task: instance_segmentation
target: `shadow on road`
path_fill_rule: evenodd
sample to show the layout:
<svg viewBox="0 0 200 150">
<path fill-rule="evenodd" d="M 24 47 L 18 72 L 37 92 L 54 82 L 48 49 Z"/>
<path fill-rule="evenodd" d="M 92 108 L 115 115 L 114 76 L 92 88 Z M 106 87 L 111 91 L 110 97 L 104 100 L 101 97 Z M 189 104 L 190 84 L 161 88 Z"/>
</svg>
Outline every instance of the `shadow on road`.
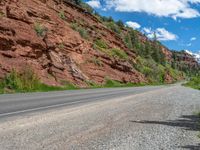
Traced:
<svg viewBox="0 0 200 150">
<path fill-rule="evenodd" d="M 192 145 L 182 146 L 181 148 L 189 150 L 200 150 L 200 144 L 198 145 L 194 146 L 196 145 Z"/>
<path fill-rule="evenodd" d="M 153 124 L 169 126 L 182 128 L 186 130 L 197 131 L 199 131 L 200 130 L 200 126 L 199 124 L 200 120 L 199 116 L 193 115 L 183 115 L 185 116 L 181 116 L 180 119 L 175 120 L 161 121 L 151 121 L 147 120 L 139 121 L 129 121 L 133 123 L 148 124 Z M 200 150 L 200 144 L 198 145 L 189 145 L 181 147 L 182 149 L 195 150 Z"/>
<path fill-rule="evenodd" d="M 169 126 L 176 127 L 180 127 L 185 129 L 186 130 L 200 131 L 198 130 L 200 129 L 198 124 L 200 120 L 200 118 L 198 116 L 192 115 L 188 115 L 190 116 L 183 116 L 179 119 L 177 120 L 161 121 L 150 121 L 146 120 L 140 121 L 131 121 L 129 122 L 135 123 L 150 124 L 157 124 Z"/>
</svg>

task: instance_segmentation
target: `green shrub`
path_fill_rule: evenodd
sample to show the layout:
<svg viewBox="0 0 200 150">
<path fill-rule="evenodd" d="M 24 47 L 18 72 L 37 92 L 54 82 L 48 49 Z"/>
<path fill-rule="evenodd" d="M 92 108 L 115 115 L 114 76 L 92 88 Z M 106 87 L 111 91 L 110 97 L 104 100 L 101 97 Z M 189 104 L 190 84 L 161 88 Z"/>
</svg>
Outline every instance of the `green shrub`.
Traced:
<svg viewBox="0 0 200 150">
<path fill-rule="evenodd" d="M 85 81 L 87 85 L 91 88 L 99 88 L 103 87 L 103 86 L 95 83 L 95 82 L 88 80 L 86 81 Z"/>
<path fill-rule="evenodd" d="M 94 56 L 91 60 L 91 62 L 95 64 L 96 65 L 101 67 L 103 65 L 102 62 L 99 58 L 95 57 Z"/>
<path fill-rule="evenodd" d="M 78 87 L 76 87 L 72 84 L 68 83 L 64 83 L 63 87 L 50 86 L 45 84 L 41 83 L 39 79 L 30 68 L 27 68 L 20 72 L 13 70 L 7 75 L 5 77 L 0 83 L 0 93 L 15 92 L 46 92 L 50 91 L 63 90 L 75 89 Z"/>
<path fill-rule="evenodd" d="M 79 25 L 76 23 L 71 23 L 71 28 L 76 31 L 78 31 Z"/>
<path fill-rule="evenodd" d="M 128 82 L 129 83 L 124 83 L 114 80 L 110 79 L 107 77 L 106 76 L 105 83 L 105 84 L 101 86 L 104 87 L 110 87 L 108 88 L 113 87 L 128 87 L 139 86 L 143 86 L 146 84 L 140 83 L 138 83 L 136 84 Z"/>
<path fill-rule="evenodd" d="M 75 23 L 71 23 L 71 28 L 76 31 L 80 33 L 78 34 L 80 34 L 82 38 L 87 39 L 89 39 L 88 31 L 84 28 L 79 25 L 80 24 Z"/>
<path fill-rule="evenodd" d="M 94 10 L 91 6 L 86 3 L 81 3 L 81 7 L 87 11 L 88 13 L 93 14 Z"/>
<path fill-rule="evenodd" d="M 108 45 L 102 40 L 97 40 L 93 46 L 93 47 L 95 50 L 99 50 L 104 53 L 111 57 L 117 58 L 125 60 L 128 60 L 128 56 L 125 51 L 121 50 L 122 49 L 116 48 L 108 49 Z"/>
<path fill-rule="evenodd" d="M 192 77 L 188 83 L 184 85 L 197 89 L 199 89 L 200 91 L 200 76 L 196 76 L 198 77 Z"/>
<path fill-rule="evenodd" d="M 3 87 L 6 88 L 13 90 L 20 91 L 31 91 L 37 89 L 38 89 L 40 83 L 38 78 L 33 72 L 33 71 L 27 68 L 28 69 L 23 70 L 23 72 L 21 73 L 19 73 L 14 70 L 10 71 L 12 72 L 6 76 L 3 81 Z"/>
<path fill-rule="evenodd" d="M 129 49 L 133 49 L 133 46 L 130 35 L 128 34 L 124 36 L 123 39 L 124 42 Z"/>
<path fill-rule="evenodd" d="M 82 38 L 87 39 L 89 38 L 87 30 L 83 28 L 79 28 L 79 30 L 78 31 Z"/>
<path fill-rule="evenodd" d="M 60 11 L 59 13 L 59 17 L 63 20 L 66 20 L 66 17 L 64 11 Z"/>
<path fill-rule="evenodd" d="M 171 65 L 167 64 L 166 65 L 166 72 L 168 72 L 170 76 L 171 76 L 176 80 L 181 76 L 181 72 L 172 68 Z"/>
<path fill-rule="evenodd" d="M 64 43 L 60 43 L 59 45 L 58 43 L 58 48 L 61 50 L 65 49 L 65 47 Z"/>
<path fill-rule="evenodd" d="M 102 48 L 98 46 L 95 44 L 93 46 L 94 49 L 102 52 L 111 57 L 112 57 L 112 54 L 110 50 L 108 49 Z"/>
<path fill-rule="evenodd" d="M 0 11 L 0 18 L 4 17 L 6 15 L 4 13 Z"/>
<path fill-rule="evenodd" d="M 98 47 L 105 49 L 108 49 L 108 47 L 107 43 L 103 40 L 99 39 L 100 40 L 96 40 L 95 43 Z"/>
<path fill-rule="evenodd" d="M 117 57 L 121 59 L 127 60 L 128 59 L 128 55 L 125 53 L 126 52 L 122 50 L 117 48 L 112 48 L 114 49 L 111 49 L 112 56 Z"/>
<path fill-rule="evenodd" d="M 145 59 L 141 57 L 138 57 L 137 59 L 137 63 L 133 65 L 135 66 L 134 67 L 140 72 L 145 75 L 147 79 L 148 79 L 150 83 L 154 83 L 159 84 L 164 82 L 165 70 L 166 68 L 163 66 L 158 64 L 152 59 Z"/>
<path fill-rule="evenodd" d="M 105 81 L 104 87 L 121 87 L 123 84 L 118 81 L 113 80 L 106 78 L 106 83 Z"/>
<path fill-rule="evenodd" d="M 35 23 L 34 28 L 37 34 L 37 35 L 42 37 L 45 36 L 46 32 L 47 32 L 47 28 L 46 28 L 39 23 Z"/>
<path fill-rule="evenodd" d="M 112 22 L 108 22 L 107 21 L 106 26 L 114 32 L 118 34 L 118 35 L 122 32 L 120 28 L 115 22 L 111 21 Z"/>
</svg>

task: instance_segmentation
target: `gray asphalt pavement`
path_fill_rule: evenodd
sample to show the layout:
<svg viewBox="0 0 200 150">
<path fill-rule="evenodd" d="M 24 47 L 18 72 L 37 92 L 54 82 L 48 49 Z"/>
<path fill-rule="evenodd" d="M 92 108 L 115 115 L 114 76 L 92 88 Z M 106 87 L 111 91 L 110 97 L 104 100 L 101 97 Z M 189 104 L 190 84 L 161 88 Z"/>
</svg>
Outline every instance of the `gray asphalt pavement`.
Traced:
<svg viewBox="0 0 200 150">
<path fill-rule="evenodd" d="M 76 90 L 62 91 L 56 92 L 38 93 L 20 94 L 0 95 L 0 117 L 5 117 L 9 116 L 22 114 L 31 112 L 36 111 L 40 111 L 48 109 L 57 108 L 63 106 L 77 105 L 84 104 L 89 102 L 102 101 L 107 100 L 111 98 L 127 96 L 154 90 L 165 87 L 163 86 L 154 86 L 148 86 L 150 87 L 146 87 L 124 88 L 116 88 L 94 89 Z"/>
<path fill-rule="evenodd" d="M 199 118 L 194 115 L 194 112 L 200 111 L 200 91 L 184 87 L 177 83 L 176 85 L 164 86 L 128 88 L 100 89 L 56 92 L 46 93 L 19 94 L 11 95 L 0 95 L 0 150 L 96 150 L 184 150 L 200 150 L 200 140 L 197 136 L 199 133 L 199 126 L 198 124 Z"/>
</svg>

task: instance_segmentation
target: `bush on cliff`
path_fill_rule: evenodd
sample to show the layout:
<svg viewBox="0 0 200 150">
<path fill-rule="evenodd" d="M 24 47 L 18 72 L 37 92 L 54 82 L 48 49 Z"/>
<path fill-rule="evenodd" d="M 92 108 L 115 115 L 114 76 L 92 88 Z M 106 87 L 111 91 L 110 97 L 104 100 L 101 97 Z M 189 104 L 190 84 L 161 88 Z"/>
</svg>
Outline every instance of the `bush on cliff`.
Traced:
<svg viewBox="0 0 200 150">
<path fill-rule="evenodd" d="M 43 92 L 59 90 L 75 89 L 76 87 L 71 84 L 65 84 L 64 87 L 58 87 L 46 85 L 40 82 L 39 78 L 37 76 L 31 69 L 27 68 L 19 72 L 13 70 L 8 74 L 6 75 L 4 79 L 0 81 L 0 93 L 6 93 L 23 92 Z"/>
</svg>

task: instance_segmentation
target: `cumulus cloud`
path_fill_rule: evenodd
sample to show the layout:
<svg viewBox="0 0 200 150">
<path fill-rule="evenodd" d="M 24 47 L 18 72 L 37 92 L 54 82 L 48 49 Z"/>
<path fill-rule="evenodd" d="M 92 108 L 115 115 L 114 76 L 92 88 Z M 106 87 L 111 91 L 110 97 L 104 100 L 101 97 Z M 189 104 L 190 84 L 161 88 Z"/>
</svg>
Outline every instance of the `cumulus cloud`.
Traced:
<svg viewBox="0 0 200 150">
<path fill-rule="evenodd" d="M 191 6 L 193 5 L 191 4 L 200 4 L 200 0 L 148 0 L 150 1 L 144 0 L 103 0 L 105 3 L 107 9 L 111 9 L 112 7 L 115 11 L 124 12 L 144 12 L 153 15 L 161 17 L 170 17 L 174 19 L 181 18 L 192 18 L 199 17 L 200 15 L 199 11 Z"/>
<path fill-rule="evenodd" d="M 192 41 L 194 41 L 198 38 L 194 37 L 193 37 L 189 40 Z"/>
<path fill-rule="evenodd" d="M 149 34 L 151 34 L 153 32 L 151 28 L 148 28 L 144 27 L 143 29 L 144 33 Z"/>
<path fill-rule="evenodd" d="M 127 26 L 132 28 L 134 29 L 138 29 L 142 26 L 136 22 L 129 21 L 125 23 L 127 24 Z"/>
<path fill-rule="evenodd" d="M 87 3 L 87 4 L 94 8 L 101 8 L 101 4 L 99 0 L 91 0 L 85 3 Z"/>
<path fill-rule="evenodd" d="M 157 40 L 162 41 L 168 41 L 177 40 L 178 36 L 168 31 L 164 28 L 158 28 L 155 30 L 150 29 L 152 28 L 143 28 L 143 31 L 147 36 L 148 37 L 152 39 L 156 35 Z"/>
</svg>

